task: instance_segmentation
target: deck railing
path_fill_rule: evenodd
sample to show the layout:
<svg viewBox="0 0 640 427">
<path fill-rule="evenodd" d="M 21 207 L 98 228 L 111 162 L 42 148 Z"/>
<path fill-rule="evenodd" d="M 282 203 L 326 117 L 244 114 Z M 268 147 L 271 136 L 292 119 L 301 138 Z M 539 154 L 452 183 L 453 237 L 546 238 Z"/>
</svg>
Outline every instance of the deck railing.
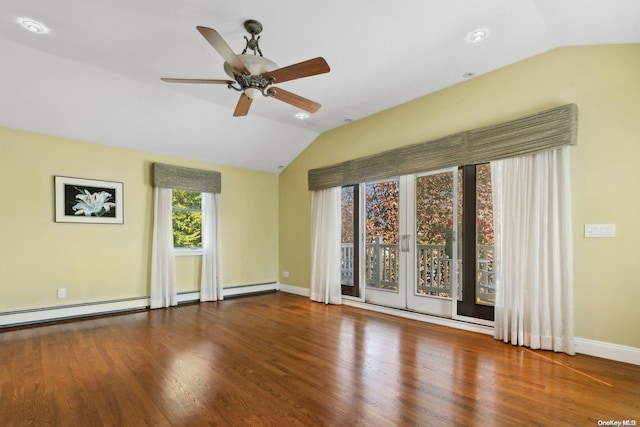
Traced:
<svg viewBox="0 0 640 427">
<path fill-rule="evenodd" d="M 461 284 L 462 276 L 462 263 L 460 259 L 454 261 L 447 252 L 444 245 L 416 245 L 417 269 L 417 281 L 415 291 L 419 294 L 444 297 L 451 297 L 451 275 L 455 273 L 457 282 Z M 398 244 L 384 243 L 380 240 L 365 245 L 364 276 L 367 287 L 397 291 L 399 276 L 399 249 Z M 477 245 L 476 286 L 476 303 L 493 305 L 495 298 L 493 263 L 493 245 Z M 352 243 L 342 243 L 342 255 L 341 259 L 342 285 L 354 285 L 354 251 Z"/>
</svg>

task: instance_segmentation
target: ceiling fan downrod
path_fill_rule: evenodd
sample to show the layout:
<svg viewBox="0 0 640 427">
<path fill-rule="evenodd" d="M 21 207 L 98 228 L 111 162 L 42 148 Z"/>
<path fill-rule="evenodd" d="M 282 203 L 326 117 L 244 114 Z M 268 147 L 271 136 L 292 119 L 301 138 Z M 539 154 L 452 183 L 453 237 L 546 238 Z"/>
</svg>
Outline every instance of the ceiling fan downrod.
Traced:
<svg viewBox="0 0 640 427">
<path fill-rule="evenodd" d="M 246 31 L 251 34 L 251 39 L 244 35 L 246 42 L 246 46 L 242 53 L 242 54 L 246 54 L 247 50 L 252 50 L 255 56 L 257 54 L 262 57 L 263 55 L 259 46 L 260 33 L 262 32 L 263 28 L 262 24 L 258 21 L 254 20 L 248 20 L 243 24 Z M 256 39 L 256 34 L 258 36 Z"/>
</svg>

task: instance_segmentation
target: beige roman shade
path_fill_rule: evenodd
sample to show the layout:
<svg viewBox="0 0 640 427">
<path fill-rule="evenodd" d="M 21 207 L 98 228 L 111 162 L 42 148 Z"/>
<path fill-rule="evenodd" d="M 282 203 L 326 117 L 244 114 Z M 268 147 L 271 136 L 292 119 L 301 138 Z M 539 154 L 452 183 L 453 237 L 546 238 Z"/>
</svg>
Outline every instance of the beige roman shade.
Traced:
<svg viewBox="0 0 640 427">
<path fill-rule="evenodd" d="M 484 163 L 489 161 L 524 155 L 576 143 L 577 117 L 577 107 L 574 103 L 566 105 L 503 123 L 463 132 L 435 140 L 416 144 L 353 160 L 346 161 L 335 165 L 309 170 L 308 175 L 309 190 L 316 190 L 389 178 L 404 175 L 464 165 Z"/>
<path fill-rule="evenodd" d="M 170 188 L 211 193 L 221 193 L 221 176 L 220 172 L 183 167 L 160 163 L 152 163 L 152 174 L 153 186 L 157 187 Z"/>
</svg>

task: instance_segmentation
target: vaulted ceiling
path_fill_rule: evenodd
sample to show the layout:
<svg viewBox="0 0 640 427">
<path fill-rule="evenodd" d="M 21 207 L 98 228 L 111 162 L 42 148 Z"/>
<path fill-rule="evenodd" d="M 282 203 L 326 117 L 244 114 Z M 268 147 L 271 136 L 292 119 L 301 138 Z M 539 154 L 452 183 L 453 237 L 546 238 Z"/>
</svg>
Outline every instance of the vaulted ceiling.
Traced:
<svg viewBox="0 0 640 427">
<path fill-rule="evenodd" d="M 507 65 L 561 46 L 640 42 L 640 1 L 636 0 L 380 0 L 322 1 L 280 0 L 276 2 L 215 0 L 120 0 L 98 1 L 76 0 L 3 0 L 0 6 L 0 126 L 275 173 L 287 165 L 322 132 L 463 81 Z M 222 58 L 195 28 L 200 25 L 217 30 L 234 52 L 240 53 L 245 46 L 243 22 L 254 18 L 264 25 L 260 40 L 261 53 L 282 67 L 320 56 L 327 60 L 332 72 L 282 83 L 282 88 L 323 104 L 319 111 L 303 121 L 295 117 L 297 108 L 269 97 L 255 100 L 247 117 L 232 117 L 239 94 L 223 85 L 187 85 L 163 83 L 161 77 L 227 79 Z M 24 18 L 42 23 L 48 31 L 43 34 L 29 33 L 19 24 Z M 487 32 L 484 41 L 473 43 L 468 36 L 479 28 Z"/>
</svg>

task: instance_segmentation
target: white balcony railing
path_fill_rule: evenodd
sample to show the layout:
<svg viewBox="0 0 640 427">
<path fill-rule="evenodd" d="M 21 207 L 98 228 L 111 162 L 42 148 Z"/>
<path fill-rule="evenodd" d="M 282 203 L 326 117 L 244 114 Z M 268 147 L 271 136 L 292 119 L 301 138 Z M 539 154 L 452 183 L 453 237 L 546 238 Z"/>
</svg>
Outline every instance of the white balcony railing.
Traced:
<svg viewBox="0 0 640 427">
<path fill-rule="evenodd" d="M 417 281 L 414 291 L 419 294 L 444 297 L 451 297 L 451 275 L 455 273 L 457 283 L 461 283 L 462 277 L 462 261 L 459 259 L 454 262 L 446 252 L 445 245 L 416 245 Z M 380 240 L 365 245 L 364 276 L 367 287 L 397 291 L 399 276 L 399 249 L 398 244 L 384 243 Z M 476 303 L 493 305 L 495 298 L 495 289 L 493 277 L 493 245 L 477 245 L 476 284 Z M 354 285 L 354 251 L 352 243 L 342 243 L 341 269 L 343 285 Z"/>
</svg>

